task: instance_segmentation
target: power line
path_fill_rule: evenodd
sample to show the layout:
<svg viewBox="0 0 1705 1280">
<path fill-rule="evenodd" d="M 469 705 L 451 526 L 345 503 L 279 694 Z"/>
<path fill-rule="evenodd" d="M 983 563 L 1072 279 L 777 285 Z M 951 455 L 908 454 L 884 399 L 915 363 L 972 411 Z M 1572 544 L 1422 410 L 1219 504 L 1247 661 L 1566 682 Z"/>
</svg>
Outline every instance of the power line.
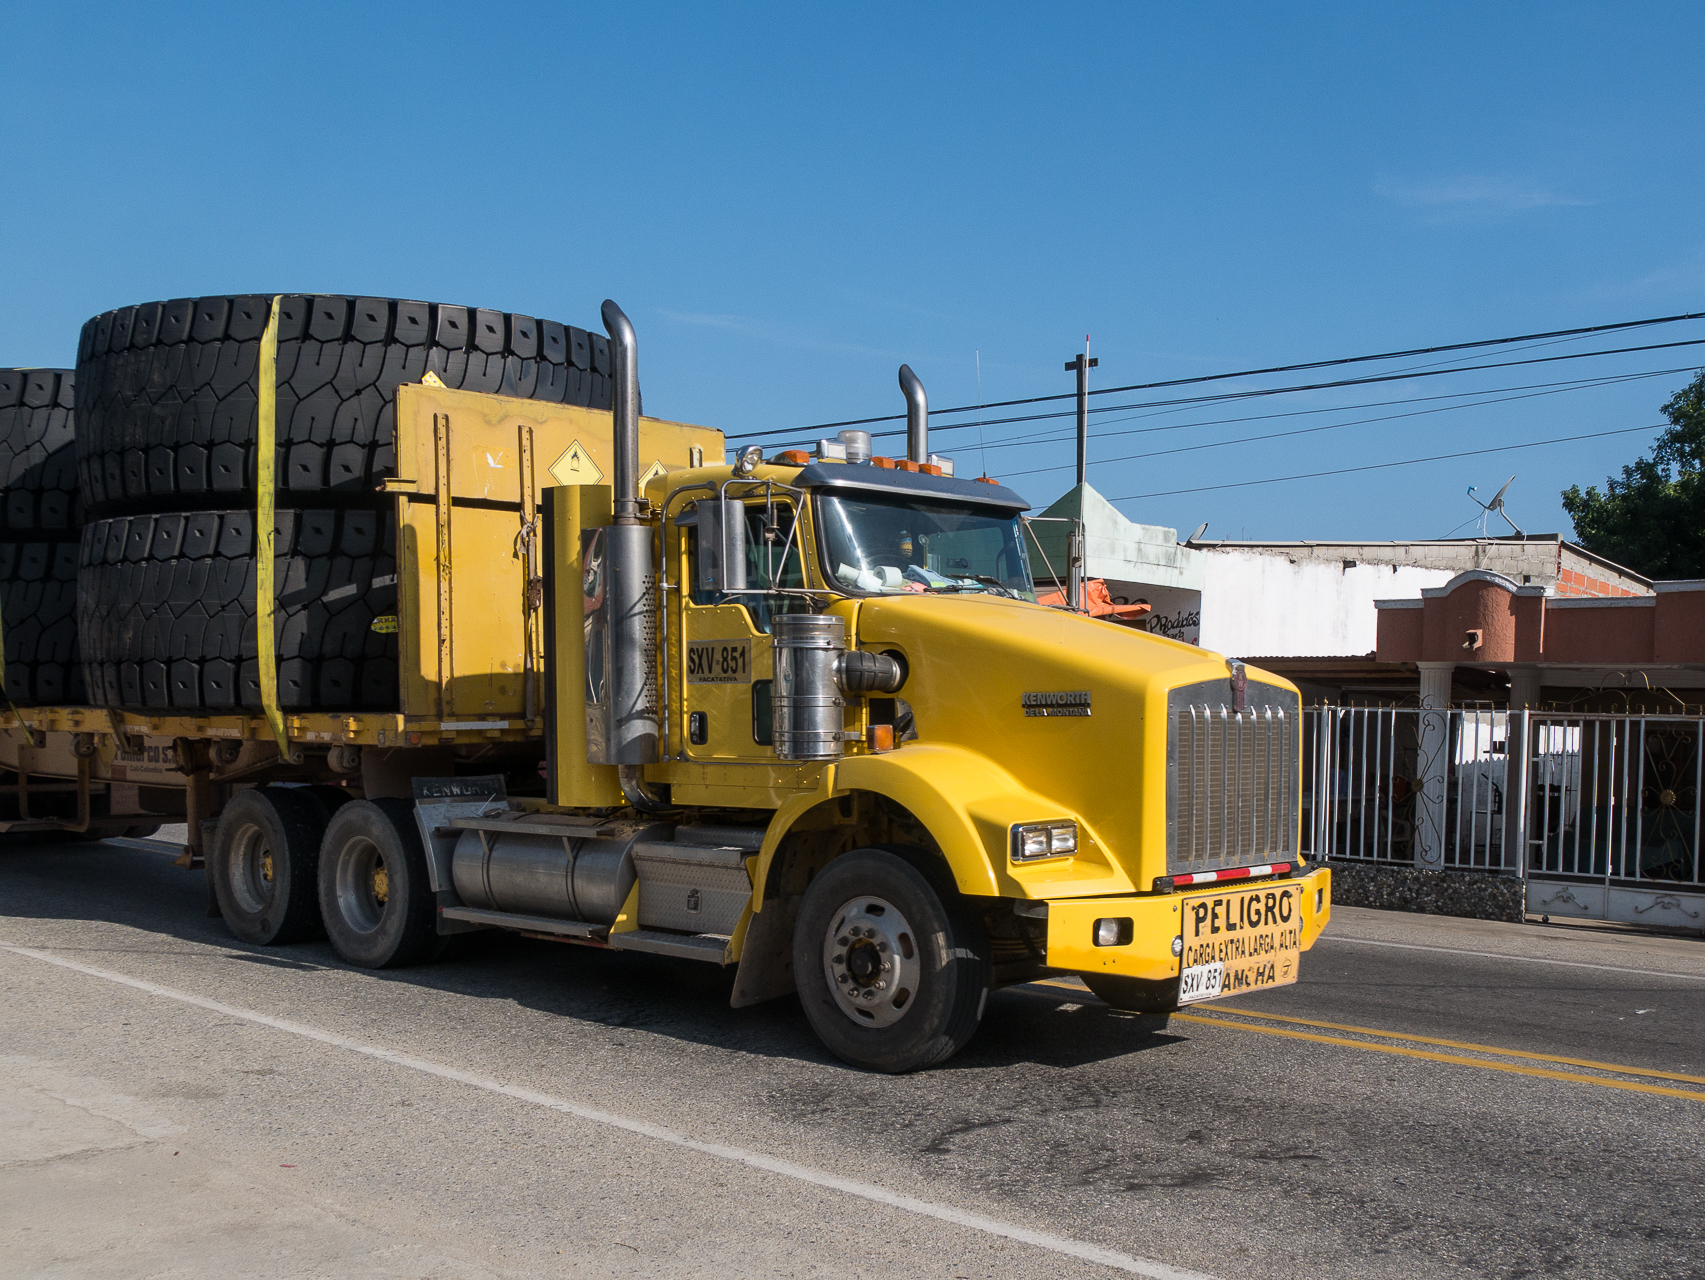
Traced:
<svg viewBox="0 0 1705 1280">
<path fill-rule="evenodd" d="M 1667 424 L 1656 424 L 1648 426 L 1627 428 L 1456 453 L 1293 475 L 1127 496 L 1111 499 L 1118 502 L 1278 483 L 1422 464 L 1429 462 L 1475 456 L 1633 433 L 1662 430 Z"/>
<path fill-rule="evenodd" d="M 1553 388 L 1563 391 L 1586 390 L 1654 377 L 1693 372 L 1698 366 L 1691 366 L 1536 384 L 1527 384 L 1436 395 L 1250 415 L 1236 418 L 1177 423 L 1098 433 L 1095 439 L 1102 440 L 1133 434 L 1144 434 L 1308 416 L 1480 396 L 1494 396 L 1509 392 L 1542 391 Z M 1021 436 L 1000 440 L 988 447 L 998 449 L 1061 443 L 1071 438 L 1063 434 Z M 1159 415 L 1134 413 L 1130 418 L 1108 420 L 1118 422 Z M 1496 400 L 1479 402 L 1445 408 L 1469 408 Z M 1351 422 L 1334 425 L 1356 425 Z"/>
<path fill-rule="evenodd" d="M 1341 389 L 1346 387 L 1370 385 L 1588 358 L 1705 345 L 1705 338 L 1666 343 L 1580 352 L 1471 366 L 1419 370 L 1366 377 L 1164 400 L 1095 407 L 1090 413 L 1105 413 L 1125 410 L 1226 402 L 1313 391 Z M 983 426 L 1072 417 L 1075 410 L 983 420 Z M 733 441 L 774 433 L 770 430 L 726 436 L 726 440 Z M 963 428 L 974 424 L 944 424 L 933 429 L 943 431 Z M 874 439 L 902 435 L 902 431 L 872 433 Z"/>
<path fill-rule="evenodd" d="M 1343 428 L 1390 421 L 1566 393 L 1586 388 L 1566 385 L 1548 390 L 1530 390 L 1526 394 L 1499 396 L 1468 404 L 1442 405 L 1412 411 L 1343 422 L 1324 424 L 1291 430 L 1190 445 L 1113 458 L 1098 459 L 1092 465 L 1099 466 L 1176 454 L 1323 432 Z M 1027 468 L 1024 474 L 1033 475 L 1069 469 L 1065 466 Z"/>
<path fill-rule="evenodd" d="M 1705 318 L 1704 311 L 1631 321 L 1388 352 L 1284 365 L 1188 378 L 1104 388 L 1088 393 L 1097 396 L 1204 383 L 1224 380 L 1396 359 L 1446 352 L 1588 335 Z M 757 435 L 808 433 L 837 428 L 904 420 L 904 413 L 789 428 L 776 428 L 729 438 L 742 439 Z M 1076 398 L 1074 392 L 934 410 L 936 416 Z"/>
</svg>

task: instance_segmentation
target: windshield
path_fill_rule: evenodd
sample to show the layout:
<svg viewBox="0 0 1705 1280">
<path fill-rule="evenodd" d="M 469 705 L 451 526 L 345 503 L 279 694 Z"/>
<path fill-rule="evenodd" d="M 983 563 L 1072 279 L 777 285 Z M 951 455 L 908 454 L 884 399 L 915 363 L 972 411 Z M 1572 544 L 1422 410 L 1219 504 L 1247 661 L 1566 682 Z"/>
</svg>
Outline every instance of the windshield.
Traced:
<svg viewBox="0 0 1705 1280">
<path fill-rule="evenodd" d="M 826 571 L 836 586 L 851 593 L 873 594 L 987 592 L 1035 601 L 1035 592 L 1016 517 L 973 506 L 881 494 L 819 492 L 817 500 Z"/>
</svg>

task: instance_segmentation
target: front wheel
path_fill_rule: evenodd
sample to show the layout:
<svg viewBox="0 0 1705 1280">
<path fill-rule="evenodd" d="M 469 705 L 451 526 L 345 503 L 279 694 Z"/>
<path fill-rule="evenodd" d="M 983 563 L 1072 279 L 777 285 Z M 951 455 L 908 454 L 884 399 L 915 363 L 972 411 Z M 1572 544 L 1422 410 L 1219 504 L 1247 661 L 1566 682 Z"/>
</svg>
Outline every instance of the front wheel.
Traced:
<svg viewBox="0 0 1705 1280">
<path fill-rule="evenodd" d="M 894 1074 L 916 1070 L 947 1060 L 969 1040 L 980 1022 L 989 984 L 988 945 L 974 919 L 940 896 L 921 872 L 898 854 L 878 849 L 860 849 L 838 857 L 812 879 L 801 904 L 793 938 L 794 970 L 802 1004 L 814 1030 L 834 1054 L 852 1065 Z"/>
</svg>

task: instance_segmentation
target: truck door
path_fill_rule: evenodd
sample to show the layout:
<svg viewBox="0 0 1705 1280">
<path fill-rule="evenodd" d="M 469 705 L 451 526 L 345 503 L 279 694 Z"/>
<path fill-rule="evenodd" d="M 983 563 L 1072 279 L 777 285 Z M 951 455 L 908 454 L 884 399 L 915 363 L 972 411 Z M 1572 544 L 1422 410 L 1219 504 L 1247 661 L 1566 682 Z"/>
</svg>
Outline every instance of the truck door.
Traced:
<svg viewBox="0 0 1705 1280">
<path fill-rule="evenodd" d="M 805 598 L 763 590 L 768 585 L 798 589 L 805 585 L 794 504 L 778 500 L 771 504 L 760 498 L 745 503 L 748 592 L 733 595 L 701 588 L 697 571 L 698 529 L 688 527 L 679 580 L 688 585 L 683 594 L 682 650 L 673 661 L 681 674 L 678 731 L 685 758 L 698 761 L 774 761 L 771 710 L 773 650 L 770 632 L 775 615 L 808 609 Z"/>
</svg>

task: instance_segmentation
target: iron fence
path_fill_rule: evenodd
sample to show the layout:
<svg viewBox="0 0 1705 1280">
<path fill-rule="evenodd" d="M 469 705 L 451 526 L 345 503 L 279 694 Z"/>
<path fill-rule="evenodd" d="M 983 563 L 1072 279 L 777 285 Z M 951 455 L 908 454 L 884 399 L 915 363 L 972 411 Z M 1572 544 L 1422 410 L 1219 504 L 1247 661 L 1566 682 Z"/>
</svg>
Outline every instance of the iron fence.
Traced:
<svg viewBox="0 0 1705 1280">
<path fill-rule="evenodd" d="M 1448 868 L 1489 870 L 1560 882 L 1595 882 L 1604 886 L 1693 889 L 1705 886 L 1701 839 L 1705 823 L 1705 718 L 1506 711 L 1498 708 L 1421 709 L 1329 706 L 1304 710 L 1302 849 L 1309 857 L 1413 865 L 1432 823 L 1440 853 L 1431 862 Z"/>
<path fill-rule="evenodd" d="M 1684 886 L 1701 885 L 1701 792 L 1705 719 L 1656 716 L 1560 715 L 1532 713 L 1530 720 L 1531 749 L 1528 753 L 1527 871 L 1530 875 L 1597 881 L 1605 884 L 1662 882 Z"/>
<path fill-rule="evenodd" d="M 1515 871 L 1518 861 L 1505 847 L 1509 713 L 1489 708 L 1461 708 L 1444 711 L 1381 707 L 1318 707 L 1304 713 L 1304 851 L 1308 856 L 1405 864 L 1414 864 L 1424 825 L 1431 822 L 1444 867 Z M 1420 792 L 1440 773 L 1423 748 L 1444 754 L 1442 813 L 1420 802 Z M 1427 734 L 1424 717 L 1435 717 L 1435 734 Z"/>
</svg>

